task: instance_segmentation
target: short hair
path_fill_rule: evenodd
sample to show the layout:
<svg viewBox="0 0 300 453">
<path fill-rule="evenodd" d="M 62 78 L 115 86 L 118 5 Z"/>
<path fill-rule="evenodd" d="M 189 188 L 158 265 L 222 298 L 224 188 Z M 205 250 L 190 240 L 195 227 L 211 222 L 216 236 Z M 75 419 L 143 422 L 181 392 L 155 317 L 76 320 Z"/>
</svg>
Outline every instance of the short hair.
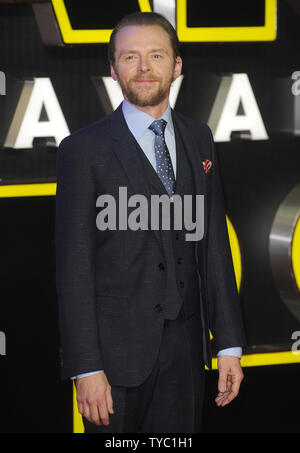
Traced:
<svg viewBox="0 0 300 453">
<path fill-rule="evenodd" d="M 178 37 L 176 32 L 174 28 L 171 24 L 165 17 L 158 13 L 152 12 L 135 12 L 124 17 L 117 23 L 112 32 L 110 37 L 110 41 L 108 47 L 108 59 L 110 63 L 115 64 L 115 43 L 116 37 L 119 31 L 123 28 L 127 26 L 136 25 L 146 26 L 147 25 L 157 25 L 161 27 L 168 33 L 170 40 L 174 56 L 174 61 L 180 54 L 180 46 Z"/>
</svg>

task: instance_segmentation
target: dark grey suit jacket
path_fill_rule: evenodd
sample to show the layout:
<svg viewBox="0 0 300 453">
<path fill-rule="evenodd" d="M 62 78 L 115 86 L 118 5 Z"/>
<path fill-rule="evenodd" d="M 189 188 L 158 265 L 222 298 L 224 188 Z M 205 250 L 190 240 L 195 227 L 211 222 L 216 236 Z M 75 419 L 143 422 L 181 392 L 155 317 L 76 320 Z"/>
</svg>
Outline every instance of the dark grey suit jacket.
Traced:
<svg viewBox="0 0 300 453">
<path fill-rule="evenodd" d="M 56 232 L 56 276 L 62 355 L 62 377 L 66 378 L 83 373 L 105 368 L 111 384 L 129 386 L 140 385 L 152 369 L 160 344 L 164 320 L 163 313 L 157 313 L 153 307 L 164 303 L 166 288 L 165 274 L 159 271 L 159 263 L 164 262 L 164 254 L 158 230 L 118 230 L 118 215 L 116 230 L 99 231 L 96 226 L 96 216 L 100 209 L 95 206 L 98 195 L 111 194 L 118 201 L 119 187 L 127 187 L 127 196 L 142 194 L 150 200 L 150 194 L 130 131 L 127 126 L 120 106 L 115 112 L 103 119 L 70 135 L 61 142 L 57 155 Z M 172 110 L 174 126 L 183 139 L 193 167 L 196 193 L 204 195 L 204 238 L 196 243 L 198 264 L 202 282 L 201 301 L 206 328 L 205 335 L 205 347 L 208 359 L 207 366 L 211 365 L 211 350 L 209 330 L 213 333 L 217 350 L 245 345 L 239 302 L 228 237 L 217 159 L 210 130 L 206 125 L 197 123 Z M 211 172 L 205 173 L 203 163 L 207 159 L 212 162 Z"/>
</svg>

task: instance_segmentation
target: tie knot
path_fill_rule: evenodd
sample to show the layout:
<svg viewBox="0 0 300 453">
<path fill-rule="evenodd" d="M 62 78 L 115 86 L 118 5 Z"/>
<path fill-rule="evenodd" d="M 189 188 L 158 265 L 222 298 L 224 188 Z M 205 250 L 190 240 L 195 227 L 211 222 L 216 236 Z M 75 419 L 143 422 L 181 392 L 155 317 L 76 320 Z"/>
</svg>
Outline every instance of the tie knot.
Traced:
<svg viewBox="0 0 300 453">
<path fill-rule="evenodd" d="M 164 135 L 164 131 L 167 124 L 167 122 L 163 119 L 159 119 L 161 120 L 155 120 L 149 127 L 150 131 L 151 129 L 155 134 L 159 136 L 163 136 Z"/>
</svg>

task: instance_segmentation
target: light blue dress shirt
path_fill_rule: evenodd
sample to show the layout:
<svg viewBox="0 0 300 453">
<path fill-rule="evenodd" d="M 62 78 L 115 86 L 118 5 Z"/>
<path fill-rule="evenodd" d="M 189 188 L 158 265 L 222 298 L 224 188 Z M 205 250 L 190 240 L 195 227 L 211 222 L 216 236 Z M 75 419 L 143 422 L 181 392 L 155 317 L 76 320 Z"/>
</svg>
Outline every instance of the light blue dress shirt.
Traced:
<svg viewBox="0 0 300 453">
<path fill-rule="evenodd" d="M 126 101 L 127 100 L 123 100 L 122 109 L 125 119 L 129 129 L 147 157 L 155 170 L 156 172 L 156 163 L 154 147 L 155 134 L 148 128 L 155 119 Z M 170 105 L 169 104 L 166 110 L 160 119 L 165 119 L 167 123 L 165 130 L 165 139 L 170 155 L 176 179 L 176 146 L 174 128 L 172 118 Z M 218 356 L 230 355 L 241 358 L 242 352 L 242 347 L 234 347 L 218 351 Z M 85 373 L 77 376 L 77 378 L 84 377 L 104 371 L 103 369 L 89 373 Z"/>
</svg>

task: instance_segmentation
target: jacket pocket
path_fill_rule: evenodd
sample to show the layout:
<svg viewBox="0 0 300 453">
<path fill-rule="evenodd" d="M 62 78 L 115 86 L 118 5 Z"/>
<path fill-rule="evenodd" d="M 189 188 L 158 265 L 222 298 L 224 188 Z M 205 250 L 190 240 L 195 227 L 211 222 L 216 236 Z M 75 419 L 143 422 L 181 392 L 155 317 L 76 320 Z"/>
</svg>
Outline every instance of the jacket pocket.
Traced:
<svg viewBox="0 0 300 453">
<path fill-rule="evenodd" d="M 105 315 L 116 316 L 122 316 L 128 313 L 128 300 L 126 297 L 122 297 L 107 295 L 98 295 L 96 296 L 97 304 L 97 308 L 101 313 Z"/>
</svg>

